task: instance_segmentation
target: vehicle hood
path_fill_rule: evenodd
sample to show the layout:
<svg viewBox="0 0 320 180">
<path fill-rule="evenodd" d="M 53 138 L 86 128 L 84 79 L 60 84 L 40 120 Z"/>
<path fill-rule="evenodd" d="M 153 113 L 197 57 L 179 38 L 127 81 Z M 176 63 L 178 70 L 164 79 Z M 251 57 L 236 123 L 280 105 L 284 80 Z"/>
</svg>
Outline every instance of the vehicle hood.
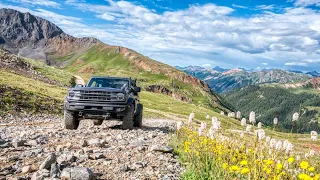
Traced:
<svg viewBox="0 0 320 180">
<path fill-rule="evenodd" d="M 78 91 L 82 90 L 89 91 L 98 91 L 113 92 L 125 92 L 124 90 L 113 88 L 108 88 L 92 87 L 73 87 L 75 88 L 71 88 L 68 90 Z"/>
</svg>

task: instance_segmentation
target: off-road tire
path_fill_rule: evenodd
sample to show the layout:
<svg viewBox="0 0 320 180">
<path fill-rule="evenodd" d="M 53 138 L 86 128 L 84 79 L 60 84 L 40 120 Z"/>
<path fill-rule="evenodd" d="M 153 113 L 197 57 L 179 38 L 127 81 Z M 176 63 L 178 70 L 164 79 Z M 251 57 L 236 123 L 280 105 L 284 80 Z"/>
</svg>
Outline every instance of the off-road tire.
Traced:
<svg viewBox="0 0 320 180">
<path fill-rule="evenodd" d="M 103 120 L 93 120 L 94 125 L 101 125 L 103 122 Z"/>
<path fill-rule="evenodd" d="M 79 120 L 77 118 L 77 114 L 75 113 L 73 113 L 69 111 L 65 110 L 64 113 L 64 125 L 65 129 L 69 129 L 73 130 L 78 128 L 79 124 Z"/>
<path fill-rule="evenodd" d="M 134 105 L 130 105 L 128 110 L 124 117 L 123 116 L 122 125 L 122 129 L 126 130 L 127 129 L 133 129 L 134 121 Z"/>
<path fill-rule="evenodd" d="M 137 112 L 135 116 L 134 117 L 134 127 L 138 127 L 141 128 L 142 126 L 143 110 L 143 106 L 142 104 L 138 104 L 137 107 Z"/>
</svg>

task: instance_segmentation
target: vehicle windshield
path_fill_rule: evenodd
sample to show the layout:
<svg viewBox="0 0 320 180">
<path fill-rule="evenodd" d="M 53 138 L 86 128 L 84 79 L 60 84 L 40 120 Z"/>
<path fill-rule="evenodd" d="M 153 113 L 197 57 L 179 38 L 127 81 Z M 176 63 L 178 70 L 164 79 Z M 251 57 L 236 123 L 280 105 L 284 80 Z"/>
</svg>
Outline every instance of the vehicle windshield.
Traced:
<svg viewBox="0 0 320 180">
<path fill-rule="evenodd" d="M 111 88 L 120 89 L 126 86 L 127 87 L 129 87 L 129 81 L 124 79 L 105 78 L 92 78 L 88 84 L 88 87 L 100 87 Z"/>
</svg>

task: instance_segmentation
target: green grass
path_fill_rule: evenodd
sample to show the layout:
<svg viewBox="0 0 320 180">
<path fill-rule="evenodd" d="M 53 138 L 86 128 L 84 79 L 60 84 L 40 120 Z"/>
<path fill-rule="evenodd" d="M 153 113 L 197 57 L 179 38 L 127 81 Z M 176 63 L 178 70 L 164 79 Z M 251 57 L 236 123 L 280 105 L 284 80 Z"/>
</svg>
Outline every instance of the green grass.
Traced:
<svg viewBox="0 0 320 180">
<path fill-rule="evenodd" d="M 0 78 L 0 84 L 6 85 L 10 85 L 12 87 L 25 90 L 26 91 L 37 94 L 41 96 L 45 97 L 49 96 L 55 99 L 62 101 L 64 96 L 66 95 L 67 88 L 49 84 L 36 80 L 19 75 L 0 69 L 0 77 L 6 77 L 4 78 Z"/>
<path fill-rule="evenodd" d="M 61 83 L 61 84 L 65 86 L 69 86 L 71 85 L 70 80 L 71 80 L 73 76 L 71 73 L 49 66 L 42 62 L 33 60 L 31 59 L 25 58 L 24 60 L 28 62 L 33 65 L 34 69 L 39 72 L 40 72 L 45 76 L 50 78 L 51 79 Z"/>
</svg>

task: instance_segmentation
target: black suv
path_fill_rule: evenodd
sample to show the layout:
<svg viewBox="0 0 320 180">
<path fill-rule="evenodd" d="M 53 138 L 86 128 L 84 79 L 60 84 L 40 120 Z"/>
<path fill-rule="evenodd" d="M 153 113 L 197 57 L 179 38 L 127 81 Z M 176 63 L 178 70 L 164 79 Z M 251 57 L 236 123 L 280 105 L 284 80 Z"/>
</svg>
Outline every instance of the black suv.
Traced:
<svg viewBox="0 0 320 180">
<path fill-rule="evenodd" d="M 82 85 L 78 85 L 68 90 L 68 94 L 64 101 L 64 124 L 66 129 L 77 129 L 80 119 L 93 119 L 95 125 L 102 125 L 103 120 L 112 119 L 118 119 L 123 121 L 122 126 L 123 129 L 131 129 L 134 127 L 141 127 L 142 123 L 143 105 L 139 102 L 138 93 L 142 90 L 136 85 L 136 81 L 130 78 L 110 77 L 98 77 L 96 76 L 91 78 L 89 82 L 86 86 Z"/>
</svg>

